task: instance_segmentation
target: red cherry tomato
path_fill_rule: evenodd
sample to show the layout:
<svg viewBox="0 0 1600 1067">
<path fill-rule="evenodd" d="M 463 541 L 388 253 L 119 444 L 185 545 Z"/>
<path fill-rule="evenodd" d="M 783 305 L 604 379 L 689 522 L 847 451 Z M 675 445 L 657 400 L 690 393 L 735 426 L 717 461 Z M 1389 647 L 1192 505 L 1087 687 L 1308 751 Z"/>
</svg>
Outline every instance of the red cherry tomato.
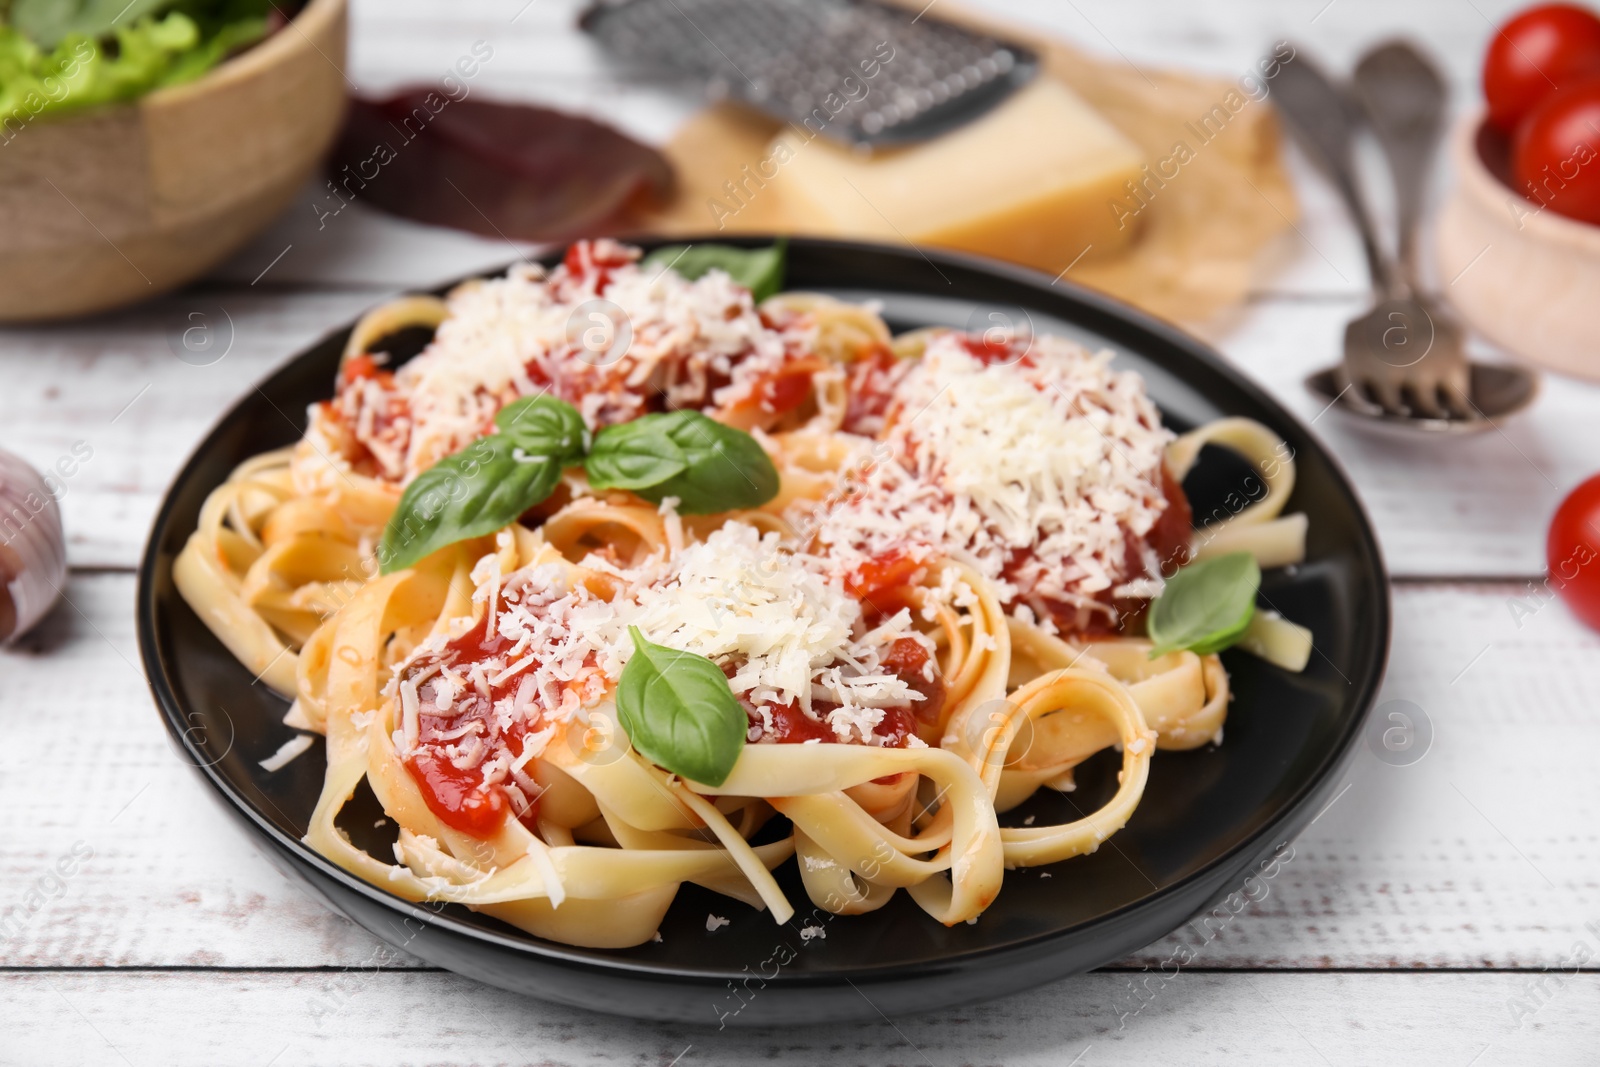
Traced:
<svg viewBox="0 0 1600 1067">
<path fill-rule="evenodd" d="M 1534 109 L 1547 94 L 1600 69 L 1600 17 L 1583 7 L 1567 4 L 1550 4 L 1529 8 L 1505 23 L 1493 37 L 1484 56 L 1483 80 L 1489 123 L 1510 136 L 1521 119 Z"/>
<path fill-rule="evenodd" d="M 1562 502 L 1552 519 L 1547 538 L 1548 581 L 1551 587 L 1557 590 L 1573 612 L 1589 627 L 1600 630 L 1600 475 L 1596 475 L 1581 484 Z"/>
<path fill-rule="evenodd" d="M 1600 224 L 1600 74 L 1551 94 L 1519 125 L 1512 147 L 1513 173 L 1516 187 L 1524 196 L 1561 214 L 1590 223 Z"/>
</svg>

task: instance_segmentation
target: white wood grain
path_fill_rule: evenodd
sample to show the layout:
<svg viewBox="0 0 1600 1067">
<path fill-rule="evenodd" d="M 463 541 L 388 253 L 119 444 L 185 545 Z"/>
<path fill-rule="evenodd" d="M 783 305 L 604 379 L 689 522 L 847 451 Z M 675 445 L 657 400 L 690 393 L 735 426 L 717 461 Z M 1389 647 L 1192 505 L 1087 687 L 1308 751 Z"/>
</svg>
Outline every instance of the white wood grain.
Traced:
<svg viewBox="0 0 1600 1067">
<path fill-rule="evenodd" d="M 426 284 L 503 263 L 520 253 L 509 244 L 394 220 L 356 204 L 328 218 L 324 199 L 310 189 L 276 227 L 215 277 L 237 289 L 196 288 L 130 312 L 71 326 L 4 331 L 0 357 L 12 385 L 0 398 L 2 441 L 38 465 L 50 465 L 77 439 L 94 446 L 97 457 L 71 482 L 66 506 L 75 565 L 130 566 L 135 561 L 155 503 L 180 460 L 225 404 L 307 341 L 351 317 L 389 289 Z M 1362 309 L 1359 257 L 1353 235 L 1318 182 L 1303 180 L 1308 216 L 1278 251 L 1272 293 L 1207 331 L 1223 349 L 1328 437 L 1366 494 L 1395 573 L 1406 576 L 1535 574 L 1540 572 L 1543 523 L 1562 494 L 1590 471 L 1600 429 L 1588 415 L 1595 388 L 1552 377 L 1536 409 L 1504 431 L 1448 446 L 1371 442 L 1324 416 L 1298 383 L 1304 374 L 1337 358 L 1343 322 Z M 355 75 L 377 90 L 443 71 L 473 41 L 494 36 L 499 51 L 482 69 L 483 88 L 538 96 L 585 69 L 578 81 L 668 106 L 659 90 L 624 86 L 571 26 L 574 4 L 533 4 L 512 21 L 521 5 L 484 2 L 443 14 L 423 3 L 357 9 Z M 1107 43 L 1082 20 L 1089 19 L 1136 62 L 1196 62 L 1222 69 L 1246 62 L 1274 27 L 1302 17 L 1277 6 L 1236 2 L 1204 14 L 1176 4 L 1167 18 L 1133 18 L 1114 5 L 1071 5 L 1048 9 L 1059 28 L 1101 48 Z M 1457 81 L 1468 85 L 1479 28 L 1448 5 L 1414 5 L 1392 14 L 1432 41 Z M 191 325 L 193 312 L 231 315 L 237 341 L 222 363 L 197 369 L 174 358 L 170 336 Z M 1306 29 L 1306 41 L 1326 40 L 1329 55 L 1343 56 L 1376 30 L 1371 12 L 1353 0 L 1338 0 Z M 628 114 L 627 99 L 603 93 L 591 102 L 597 114 Z M 1298 271 L 1332 269 L 1331 281 L 1297 283 Z M 1011 14 L 1041 19 L 1046 8 L 1013 6 Z M 286 283 L 315 285 L 313 292 L 274 292 Z M 1300 290 L 1324 296 L 1280 298 Z"/>
<path fill-rule="evenodd" d="M 1209 940 L 1188 926 L 1123 963 L 1129 969 L 1062 982 L 998 1004 L 884 1024 L 750 1035 L 630 1023 L 519 999 L 437 971 L 371 971 L 375 941 L 307 898 L 258 857 L 167 743 L 136 664 L 130 576 L 81 570 L 132 566 L 170 474 L 224 406 L 293 352 L 389 292 L 499 265 L 518 253 L 509 244 L 406 223 L 354 206 L 330 218 L 313 182 L 276 225 L 201 286 L 136 311 L 69 326 L 0 331 L 0 443 L 45 467 L 82 439 L 96 454 L 67 484 L 73 575 L 67 604 L 22 648 L 1 652 L 0 918 L 28 913 L 0 931 L 0 1063 L 548 1063 L 552 1064 L 843 1063 L 1169 1064 L 1174 1062 L 1490 1064 L 1594 1062 L 1600 899 L 1595 864 L 1600 799 L 1588 756 L 1600 745 L 1600 642 L 1555 604 L 1541 607 L 1522 582 L 1400 586 L 1393 665 L 1381 699 L 1412 701 L 1434 734 L 1427 756 L 1404 767 L 1361 753 L 1339 798 L 1306 834 L 1268 892 Z M 1537 575 L 1547 514 L 1600 455 L 1595 388 L 1551 378 L 1536 409 L 1503 432 L 1437 449 L 1372 443 L 1322 415 L 1297 382 L 1336 355 L 1341 324 L 1361 307 L 1365 278 L 1355 237 L 1328 190 L 1292 155 L 1304 216 L 1266 259 L 1253 303 L 1208 331 L 1225 352 L 1315 426 L 1362 487 L 1395 573 L 1408 577 Z M 1285 37 L 1342 71 L 1368 42 L 1401 31 L 1429 46 L 1454 85 L 1457 112 L 1476 107 L 1476 67 L 1491 26 L 1521 1 L 1223 0 L 1214 3 L 985 0 L 977 5 L 1138 64 L 1243 74 L 1271 41 Z M 651 142 L 665 139 L 696 105 L 609 67 L 572 25 L 581 0 L 356 0 L 350 76 L 365 93 L 436 80 L 478 39 L 495 47 L 472 91 L 581 110 Z M 180 363 L 165 336 L 225 306 L 236 338 L 226 358 L 207 368 Z M 1161 981 L 1160 964 L 1193 951 L 1200 971 Z M 77 844 L 94 852 L 59 883 L 48 873 Z M 1559 979 L 1540 970 L 1568 966 L 1579 951 L 1592 973 Z M 1530 973 L 1414 973 L 1427 968 L 1521 968 Z M 1292 973 L 1282 968 L 1383 968 L 1383 973 Z M 207 968 L 290 968 L 244 974 Z"/>
<path fill-rule="evenodd" d="M 1210 338 L 1228 357 L 1307 423 L 1344 465 L 1376 525 L 1392 575 L 1403 577 L 1543 575 L 1545 530 L 1561 498 L 1600 467 L 1600 386 L 1549 375 L 1533 407 L 1500 429 L 1446 441 L 1405 441 L 1377 437 L 1316 398 L 1301 384 L 1306 374 L 1339 361 L 1344 323 L 1366 308 L 1361 298 L 1294 301 L 1271 300 L 1249 308 L 1235 325 L 1214 332 Z"/>
<path fill-rule="evenodd" d="M 222 293 L 194 289 L 129 311 L 76 324 L 6 330 L 0 356 L 7 384 L 0 396 L 0 442 L 41 469 L 49 469 L 80 440 L 93 454 L 67 481 L 63 505 L 72 565 L 129 567 L 136 563 L 158 502 L 181 462 L 223 411 L 284 359 L 355 316 L 381 296 L 371 291 L 303 293 L 289 297 L 268 290 L 249 288 Z M 216 331 L 227 355 L 206 367 L 180 361 L 183 331 L 203 327 Z"/>
<path fill-rule="evenodd" d="M 8 387 L 0 394 L 0 443 L 42 468 L 52 465 L 80 439 L 95 453 L 69 481 L 64 505 L 71 560 L 76 566 L 131 567 L 138 561 L 155 507 L 180 464 L 222 411 L 289 356 L 384 297 L 380 291 L 322 290 L 289 294 L 247 288 L 190 290 L 127 312 L 79 324 L 5 331 L 0 361 Z M 1600 423 L 1592 417 L 1600 387 L 1551 378 L 1533 410 L 1504 429 L 1459 442 L 1406 444 L 1375 440 L 1346 425 L 1338 412 L 1326 413 L 1300 383 L 1305 374 L 1336 359 L 1343 322 L 1361 309 L 1358 298 L 1333 298 L 1260 301 L 1212 337 L 1222 350 L 1315 428 L 1345 464 L 1372 513 L 1393 572 L 1402 576 L 1505 576 L 1542 574 L 1544 527 L 1563 494 L 1594 470 L 1600 451 Z M 222 331 L 231 320 L 234 341 L 226 356 L 210 366 L 193 366 L 176 358 L 173 337 L 195 322 L 196 313 Z"/>
<path fill-rule="evenodd" d="M 1600 640 L 1552 604 L 1517 623 L 1506 602 L 1519 588 L 1498 584 L 1398 589 L 1394 662 L 1381 698 L 1418 704 L 1433 735 L 1432 749 L 1414 766 L 1387 766 L 1366 750 L 1357 756 L 1346 791 L 1296 845 L 1296 853 L 1247 911 L 1210 936 L 1197 924 L 1138 954 L 1131 964 L 1157 966 L 1186 944 L 1205 967 L 1541 967 L 1560 961 L 1600 913 L 1600 875 L 1592 859 L 1600 847 L 1600 801 L 1589 766 L 1600 743 L 1600 721 L 1582 711 L 1600 705 Z M 9 912 L 20 921 L 0 943 L 0 966 L 355 966 L 370 958 L 374 942 L 303 895 L 260 858 L 170 746 L 138 671 L 131 618 L 132 579 L 123 575 L 77 575 L 68 590 L 71 599 L 23 649 L 0 654 L 8 744 L 0 750 L 0 923 Z M 58 890 L 49 877 L 51 866 L 79 840 L 94 853 Z M 26 897 L 42 880 L 47 899 L 29 915 Z"/>
<path fill-rule="evenodd" d="M 493 1065 L 538 1063 L 550 1067 L 740 1067 L 763 1062 L 859 1067 L 1002 1063 L 1019 1067 L 1098 1067 L 1210 1063 L 1239 1065 L 1328 1064 L 1460 1067 L 1521 1063 L 1592 1064 L 1600 976 L 1590 973 L 1546 979 L 1544 993 L 1529 989 L 1534 977 L 1515 974 L 1178 974 L 1136 1015 L 1125 1016 L 1129 975 L 1097 974 L 1053 984 L 992 1004 L 866 1023 L 761 1031 L 633 1022 L 531 1001 L 443 973 L 349 971 L 311 974 L 143 973 L 45 973 L 0 975 L 0 1004 L 23 1026 L 10 1028 L 0 1061 L 21 1064 L 306 1065 L 335 1063 Z M 1532 1013 L 1512 1016 L 1520 1002 Z"/>
</svg>

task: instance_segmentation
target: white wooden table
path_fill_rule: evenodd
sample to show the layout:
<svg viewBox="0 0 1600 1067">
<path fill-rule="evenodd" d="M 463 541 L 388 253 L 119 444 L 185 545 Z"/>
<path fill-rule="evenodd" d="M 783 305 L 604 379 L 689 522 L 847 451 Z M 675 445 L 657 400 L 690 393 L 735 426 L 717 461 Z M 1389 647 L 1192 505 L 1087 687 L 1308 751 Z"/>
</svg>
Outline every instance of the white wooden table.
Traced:
<svg viewBox="0 0 1600 1067">
<path fill-rule="evenodd" d="M 421 965 L 393 965 L 370 937 L 306 897 L 257 855 L 168 745 L 136 662 L 132 576 L 156 502 L 181 460 L 224 406 L 292 353 L 385 295 L 509 260 L 506 244 L 425 229 L 352 207 L 319 225 L 311 187 L 274 229 L 204 283 L 136 310 L 80 324 L 0 331 L 0 442 L 44 468 L 82 440 L 94 455 L 69 482 L 70 601 L 0 664 L 0 913 L 28 914 L 0 932 L 0 1063 L 63 1064 L 541 1063 L 562 1064 L 1045 1064 L 1297 1063 L 1568 1064 L 1600 1062 L 1600 842 L 1594 754 L 1600 747 L 1600 641 L 1555 602 L 1528 616 L 1510 608 L 1541 577 L 1544 525 L 1563 492 L 1600 466 L 1600 388 L 1552 378 L 1533 412 L 1502 431 L 1441 447 L 1374 443 L 1325 416 L 1298 383 L 1307 370 L 1335 359 L 1342 322 L 1362 308 L 1364 276 L 1356 242 L 1329 196 L 1296 161 L 1305 213 L 1245 308 L 1210 339 L 1306 419 L 1348 466 L 1376 521 L 1395 580 L 1394 660 L 1381 699 L 1415 703 L 1433 740 L 1422 759 L 1401 766 L 1361 752 L 1338 799 L 1305 834 L 1266 898 L 1249 906 L 1174 977 L 1150 978 L 1179 943 L 1201 944 L 1187 929 L 1101 972 L 960 1011 L 796 1032 L 747 1033 L 634 1023 L 517 998 Z M 1504 0 L 1229 0 L 1225 3 L 1009 0 L 991 6 L 1132 62 L 1242 73 L 1281 36 L 1344 66 L 1369 42 L 1397 30 L 1420 36 L 1447 66 L 1464 107 L 1475 98 L 1478 55 Z M 478 39 L 495 48 L 473 91 L 579 108 L 659 141 L 689 112 L 689 104 L 610 73 L 572 28 L 575 4 L 561 0 L 366 0 L 355 5 L 350 77 L 363 93 L 437 78 Z M 226 307 L 235 331 L 227 357 L 201 368 L 177 360 L 167 337 L 192 311 Z M 48 873 L 76 847 L 82 859 L 67 879 Z"/>
</svg>

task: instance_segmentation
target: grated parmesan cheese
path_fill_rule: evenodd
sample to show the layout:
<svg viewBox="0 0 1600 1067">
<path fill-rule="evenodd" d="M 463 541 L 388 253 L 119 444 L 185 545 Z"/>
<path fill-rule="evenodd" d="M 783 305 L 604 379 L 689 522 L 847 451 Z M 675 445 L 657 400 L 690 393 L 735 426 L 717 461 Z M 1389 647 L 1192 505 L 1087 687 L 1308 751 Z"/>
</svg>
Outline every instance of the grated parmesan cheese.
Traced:
<svg viewBox="0 0 1600 1067">
<path fill-rule="evenodd" d="M 1093 613 L 1111 613 L 1110 597 L 1150 596 L 1159 591 L 1159 562 L 1142 542 L 1166 508 L 1161 465 L 1171 433 L 1163 428 L 1137 374 L 1111 370 L 1109 352 L 1092 353 L 1073 342 L 1049 335 L 1034 338 L 1026 354 L 1010 365 L 987 365 L 970 351 L 962 334 L 946 333 L 931 340 L 920 360 L 895 377 L 885 439 L 842 499 L 811 519 L 815 540 L 842 576 L 860 572 L 865 563 L 897 553 L 919 562 L 953 554 L 972 561 L 1022 619 L 1078 612 L 1080 625 Z M 1143 566 L 1129 570 L 1130 549 Z M 792 520 L 803 525 L 808 517 L 799 509 Z"/>
<path fill-rule="evenodd" d="M 426 348 L 392 374 L 342 383 L 334 402 L 311 408 L 311 435 L 325 453 L 347 459 L 365 449 L 381 478 L 402 483 L 492 429 L 495 413 L 516 398 L 548 392 L 577 406 L 591 428 L 627 421 L 656 408 L 719 407 L 747 399 L 778 369 L 812 349 L 816 328 L 803 320 L 775 329 L 763 321 L 748 290 L 717 269 L 692 282 L 670 270 L 638 267 L 639 250 L 608 240 L 575 243 L 566 263 L 548 272 L 536 263 L 513 266 L 504 277 L 466 283 L 447 296 L 449 313 Z"/>
<path fill-rule="evenodd" d="M 401 713 L 394 744 L 407 757 L 424 744 L 460 771 L 477 768 L 486 785 L 510 779 L 525 796 L 538 791 L 523 769 L 543 752 L 559 729 L 610 696 L 634 650 L 628 629 L 635 625 L 653 642 L 703 655 L 725 668 L 732 688 L 754 713 L 748 739 L 759 743 L 773 733 L 773 709 L 791 705 L 829 728 L 839 743 L 886 744 L 895 736 L 879 732 L 887 708 L 906 707 L 926 697 L 883 664 L 896 642 L 910 637 L 933 653 L 933 642 L 913 628 L 911 613 L 904 609 L 868 628 L 859 602 L 846 593 L 823 559 L 787 548 L 777 534 L 732 521 L 674 554 L 654 556 L 633 568 L 610 567 L 617 580 L 609 600 L 568 579 L 556 563 L 530 566 L 503 577 L 493 556 L 485 556 L 473 570 L 474 600 L 496 613 L 484 616 L 483 640 L 460 648 L 425 641 L 399 668 L 389 691 L 398 695 Z M 520 750 L 508 739 L 520 734 Z"/>
<path fill-rule="evenodd" d="M 923 697 L 881 664 L 894 640 L 911 632 L 908 613 L 857 638 L 863 610 L 838 581 L 826 577 L 821 559 L 784 549 L 777 533 L 762 534 L 751 526 L 734 521 L 713 532 L 704 542 L 689 545 L 670 563 L 667 575 L 637 591 L 637 610 L 631 620 L 653 642 L 699 654 L 736 668 L 729 681 L 735 692 L 751 695 L 754 704 L 794 704 L 811 714 L 814 700 L 840 704 L 825 719 L 839 741 L 867 741 L 883 718 L 882 707 L 903 706 Z"/>
<path fill-rule="evenodd" d="M 300 755 L 311 748 L 313 744 L 313 738 L 311 734 L 301 733 L 289 739 L 271 756 L 259 762 L 259 766 L 270 773 L 280 770 Z"/>
<path fill-rule="evenodd" d="M 527 853 L 539 873 L 552 909 L 557 909 L 565 900 L 565 889 L 550 852 L 549 846 L 536 836 L 530 836 Z"/>
</svg>

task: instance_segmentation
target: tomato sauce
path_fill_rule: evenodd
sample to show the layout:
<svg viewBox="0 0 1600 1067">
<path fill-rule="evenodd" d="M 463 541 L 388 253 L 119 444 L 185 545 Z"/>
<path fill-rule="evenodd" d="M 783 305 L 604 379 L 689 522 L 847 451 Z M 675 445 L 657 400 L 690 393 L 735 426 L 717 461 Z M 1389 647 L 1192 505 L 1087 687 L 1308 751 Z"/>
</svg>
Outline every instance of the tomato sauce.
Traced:
<svg viewBox="0 0 1600 1067">
<path fill-rule="evenodd" d="M 373 355 L 364 353 L 345 360 L 339 371 L 335 399 L 317 404 L 321 415 L 332 429 L 336 447 L 357 473 L 372 477 L 383 477 L 383 466 L 367 442 L 378 442 L 403 451 L 409 432 L 411 413 L 407 399 L 394 387 L 394 374 L 383 367 Z M 362 435 L 354 432 L 362 410 L 370 404 L 366 389 L 356 390 L 356 385 L 374 382 L 382 396 L 381 401 L 371 405 L 371 419 Z"/>
<path fill-rule="evenodd" d="M 913 359 L 897 357 L 887 345 L 878 344 L 854 360 L 849 370 L 847 407 L 841 428 L 847 432 L 876 437 L 896 400 L 896 387 L 903 376 L 917 361 Z M 1025 339 L 1019 352 L 1018 340 L 991 337 L 987 335 L 952 334 L 959 346 L 986 366 L 994 365 L 1032 367 L 1036 363 L 1027 350 Z"/>
<path fill-rule="evenodd" d="M 1180 484 L 1163 463 L 1161 474 L 1166 507 L 1149 532 L 1141 538 L 1127 533 L 1120 581 L 1147 575 L 1144 548 L 1153 550 L 1160 562 L 1161 576 L 1169 577 L 1188 560 L 1192 533 L 1192 510 Z M 868 560 L 844 576 L 845 590 L 862 602 L 869 618 L 882 618 L 911 605 L 905 593 L 926 564 L 903 549 L 894 549 Z M 1085 623 L 1078 605 L 1044 601 L 1057 627 L 1063 632 L 1101 635 L 1138 632 L 1138 625 L 1149 603 L 1143 598 L 1114 597 L 1108 589 L 1096 599 L 1116 611 L 1116 623 L 1104 613 L 1092 613 Z M 1016 582 L 1030 564 L 1038 557 L 1029 550 L 1013 551 L 1001 571 L 1007 581 Z"/>
<path fill-rule="evenodd" d="M 945 701 L 945 688 L 937 673 L 937 666 L 932 670 L 933 678 L 926 677 L 925 670 L 931 656 L 922 643 L 911 638 L 900 638 L 895 641 L 883 663 L 886 668 L 898 676 L 912 689 L 922 695 L 924 699 L 911 705 L 915 718 L 929 724 L 938 723 Z"/>
<path fill-rule="evenodd" d="M 377 361 L 371 354 L 361 353 L 346 360 L 341 369 L 339 385 L 344 386 L 359 380 L 376 380 L 386 386 L 392 384 L 393 374 L 386 370 L 381 369 Z"/>
<path fill-rule="evenodd" d="M 1181 484 L 1163 462 L 1161 469 L 1163 494 L 1167 502 L 1167 506 L 1146 539 L 1160 557 L 1163 577 L 1170 577 L 1177 569 L 1188 561 L 1193 531 L 1192 510 Z"/>
<path fill-rule="evenodd" d="M 1008 336 L 991 336 L 990 330 L 980 334 L 967 333 L 958 335 L 958 341 L 965 350 L 986 366 L 1000 365 L 1033 366 L 1034 362 L 1027 352 L 1028 338 L 1015 338 Z M 1022 347 L 1020 354 L 1018 350 L 1019 341 Z"/>
<path fill-rule="evenodd" d="M 569 333 L 567 340 L 555 339 L 522 365 L 527 385 L 579 407 L 590 397 L 610 398 L 597 410 L 587 409 L 591 422 L 609 424 L 668 410 L 667 395 L 674 396 L 672 406 L 711 410 L 715 392 L 732 381 L 731 370 L 752 356 L 755 346 L 726 355 L 727 363 L 706 366 L 700 341 L 664 354 L 648 381 L 634 380 L 639 364 L 625 353 L 591 351 Z M 379 461 L 378 455 L 405 457 L 405 463 L 432 463 L 443 456 L 408 456 L 415 415 L 405 387 L 369 353 L 347 359 L 337 380 L 336 399 L 319 406 L 337 450 L 359 474 L 400 482 L 416 470 L 399 471 Z M 783 359 L 757 383 L 747 403 L 760 410 L 752 424 L 769 425 L 771 417 L 798 409 L 811 394 L 815 371 L 825 366 L 805 346 L 804 315 L 777 316 L 781 323 L 762 314 L 762 325 L 782 335 Z M 578 310 L 595 297 L 604 298 L 619 274 L 637 262 L 638 251 L 610 240 L 584 241 L 571 244 L 559 269 L 548 275 L 549 296 Z M 480 390 L 478 396 L 492 412 L 520 398 L 519 386 L 509 383 L 496 391 Z M 475 432 L 479 436 L 495 432 L 492 414 Z M 742 308 L 731 304 L 724 312 L 728 319 L 738 318 Z M 654 330 L 656 323 L 635 322 L 640 331 Z M 606 313 L 595 309 L 588 318 L 596 319 Z M 468 440 L 454 440 L 456 447 L 464 447 Z"/>
<path fill-rule="evenodd" d="M 487 697 L 471 684 L 456 695 L 448 712 L 439 709 L 433 698 L 432 678 L 420 685 L 419 738 L 416 749 L 403 760 L 429 809 L 446 825 L 481 839 L 497 832 L 510 812 L 531 827 L 537 815 L 537 799 L 529 796 L 527 809 L 513 813 L 514 803 L 500 782 L 488 783 L 485 772 L 497 754 L 508 753 L 513 759 L 522 753 L 527 733 L 540 727 L 541 723 L 516 716 L 508 729 L 501 730 L 493 703 L 515 694 L 523 676 L 522 672 L 497 685 L 489 685 Z M 438 660 L 465 674 L 473 664 L 494 656 L 509 643 L 497 635 L 486 639 L 486 623 L 481 619 L 472 629 L 448 644 Z M 484 757 L 468 768 L 455 767 L 445 747 L 451 744 L 471 747 L 474 738 L 485 747 Z M 423 660 L 415 666 L 425 669 L 431 661 Z"/>
<path fill-rule="evenodd" d="M 877 434 L 894 398 L 894 386 L 910 361 L 902 363 L 886 345 L 878 344 L 850 365 L 846 411 L 841 428 L 847 432 L 868 435 Z"/>
<path fill-rule="evenodd" d="M 809 365 L 789 367 L 761 381 L 755 392 L 759 405 L 763 411 L 780 414 L 789 412 L 800 406 L 811 394 L 814 373 L 818 365 Z"/>
<path fill-rule="evenodd" d="M 918 722 L 936 722 L 944 702 L 944 689 L 937 676 L 931 679 L 923 677 L 923 666 L 928 660 L 928 653 L 921 643 L 911 638 L 901 638 L 894 642 L 883 664 L 888 671 L 897 675 L 913 690 L 922 694 L 924 699 L 909 705 L 895 706 L 884 709 L 884 716 L 873 732 L 875 737 L 883 738 L 883 747 L 902 748 L 917 731 Z M 762 741 L 772 743 L 838 743 L 838 737 L 826 720 L 829 713 L 841 706 L 833 702 L 813 701 L 810 716 L 796 703 L 764 705 L 771 720 L 771 728 L 765 728 L 763 714 L 742 694 L 739 698 L 752 725 L 763 727 Z M 724 672 L 732 675 L 736 668 L 725 665 Z"/>
<path fill-rule="evenodd" d="M 430 810 L 445 823 L 455 829 L 479 838 L 491 837 L 503 823 L 507 806 L 504 791 L 498 788 L 485 788 L 478 770 L 459 770 L 447 760 L 423 750 L 404 761 Z"/>
<path fill-rule="evenodd" d="M 1162 577 L 1169 577 L 1188 560 L 1192 531 L 1192 512 L 1181 485 L 1162 464 L 1162 489 L 1167 505 L 1151 530 L 1142 539 L 1126 532 L 1121 581 L 1147 575 L 1143 547 L 1152 549 L 1159 560 Z M 1076 605 L 1045 602 L 1058 629 L 1064 632 L 1091 635 L 1134 634 L 1142 632 L 1140 625 L 1149 600 L 1135 597 L 1115 597 L 1109 588 L 1093 598 L 1116 611 L 1115 621 L 1103 613 L 1096 612 L 1087 617 L 1087 625 L 1082 620 L 1082 612 Z M 1002 572 L 1003 577 L 1014 581 L 1025 565 L 1037 558 L 1030 552 L 1024 551 L 1012 554 Z"/>
<path fill-rule="evenodd" d="M 838 743 L 838 738 L 825 720 L 828 713 L 838 708 L 838 704 L 814 700 L 812 707 L 816 719 L 809 716 L 796 704 L 766 705 L 772 720 L 772 728 L 764 733 L 762 740 L 767 742 L 796 744 L 811 741 L 823 743 Z M 884 738 L 883 747 L 904 748 L 910 736 L 914 736 L 917 716 L 914 705 L 884 708 L 884 717 L 874 731 L 874 736 Z M 747 702 L 746 709 L 753 725 L 763 722 L 761 715 Z"/>
<path fill-rule="evenodd" d="M 883 555 L 866 561 L 844 577 L 845 591 L 879 615 L 889 615 L 904 605 L 903 600 L 893 595 L 911 582 L 927 564 L 904 551 L 892 550 Z"/>
<path fill-rule="evenodd" d="M 632 250 L 612 241 L 599 241 L 579 240 L 570 245 L 562 261 L 570 281 L 575 287 L 591 288 L 594 293 L 602 296 L 611 283 L 614 272 L 634 262 L 638 256 Z"/>
</svg>

